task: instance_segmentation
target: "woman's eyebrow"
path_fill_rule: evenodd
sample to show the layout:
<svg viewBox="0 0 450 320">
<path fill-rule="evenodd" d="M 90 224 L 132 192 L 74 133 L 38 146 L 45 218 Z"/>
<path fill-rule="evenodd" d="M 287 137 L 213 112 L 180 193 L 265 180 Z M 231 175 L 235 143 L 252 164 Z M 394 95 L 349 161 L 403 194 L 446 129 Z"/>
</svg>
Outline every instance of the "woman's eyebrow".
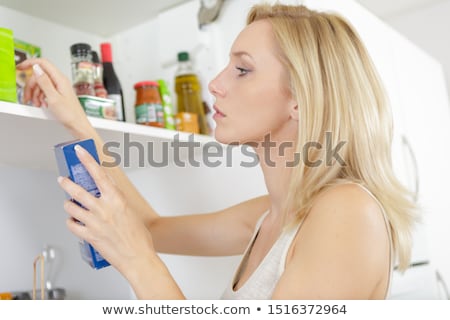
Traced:
<svg viewBox="0 0 450 320">
<path fill-rule="evenodd" d="M 244 51 L 234 51 L 236 52 L 231 52 L 230 56 L 239 57 L 237 58 L 244 56 L 248 57 L 249 58 L 253 61 L 255 60 L 253 58 L 248 52 Z"/>
</svg>

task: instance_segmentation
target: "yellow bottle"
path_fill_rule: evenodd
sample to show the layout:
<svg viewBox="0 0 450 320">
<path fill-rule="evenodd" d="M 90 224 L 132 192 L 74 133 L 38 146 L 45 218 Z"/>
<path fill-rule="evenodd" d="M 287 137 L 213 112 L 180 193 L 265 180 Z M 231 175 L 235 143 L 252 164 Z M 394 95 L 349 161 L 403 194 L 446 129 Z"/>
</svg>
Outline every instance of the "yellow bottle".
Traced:
<svg viewBox="0 0 450 320">
<path fill-rule="evenodd" d="M 177 103 L 176 126 L 177 130 L 181 131 L 194 133 L 209 134 L 208 128 L 205 115 L 201 91 L 201 86 L 198 78 L 193 69 L 188 52 L 180 52 L 178 55 L 178 67 L 175 79 L 175 89 L 177 97 Z"/>
</svg>

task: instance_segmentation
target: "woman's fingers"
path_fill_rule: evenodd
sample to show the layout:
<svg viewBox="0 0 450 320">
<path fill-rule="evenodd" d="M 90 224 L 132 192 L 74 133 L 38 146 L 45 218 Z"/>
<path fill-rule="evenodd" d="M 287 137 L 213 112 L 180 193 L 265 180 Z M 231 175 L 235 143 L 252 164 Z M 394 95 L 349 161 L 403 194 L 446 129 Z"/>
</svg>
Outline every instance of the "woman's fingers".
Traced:
<svg viewBox="0 0 450 320">
<path fill-rule="evenodd" d="M 56 100 L 60 94 L 59 93 L 55 88 L 55 84 L 51 81 L 49 77 L 43 70 L 40 66 L 39 64 L 34 64 L 33 67 L 34 74 L 37 82 L 39 86 L 46 96 L 48 100 L 53 101 L 51 100 Z"/>
<path fill-rule="evenodd" d="M 58 182 L 63 190 L 67 192 L 73 199 L 84 206 L 87 210 L 91 211 L 97 209 L 97 198 L 88 192 L 82 187 L 75 183 L 69 179 L 64 177 L 58 177 Z"/>
<path fill-rule="evenodd" d="M 64 209 L 71 217 L 77 221 L 78 221 L 85 225 L 89 225 L 89 219 L 91 216 L 88 211 L 78 205 L 71 200 L 66 200 L 64 203 Z"/>
<path fill-rule="evenodd" d="M 48 107 L 47 103 L 47 99 L 44 93 L 42 91 L 39 95 L 39 99 L 40 101 L 41 107 Z"/>
<path fill-rule="evenodd" d="M 92 156 L 92 155 L 79 145 L 76 145 L 74 148 L 79 159 L 91 176 L 102 194 L 108 191 L 112 188 L 108 188 L 110 181 L 105 171 L 97 162 Z"/>
<path fill-rule="evenodd" d="M 33 59 L 28 59 L 21 63 L 16 66 L 19 70 L 25 70 L 29 68 L 32 68 L 36 63 L 40 66 L 44 73 L 46 73 L 55 85 L 63 81 L 64 81 L 65 77 L 56 67 L 47 60 L 44 58 L 31 58 Z"/>
<path fill-rule="evenodd" d="M 69 230 L 71 232 L 76 236 L 81 239 L 87 240 L 88 242 L 89 233 L 88 228 L 87 228 L 72 218 L 68 218 L 66 223 Z"/>
<path fill-rule="evenodd" d="M 25 86 L 24 95 L 24 101 L 27 103 L 31 101 L 33 96 L 34 90 L 40 90 L 38 86 L 36 80 L 36 78 L 33 74 L 28 81 Z"/>
<path fill-rule="evenodd" d="M 41 105 L 40 100 L 39 98 L 42 91 L 41 90 L 37 85 L 33 90 L 31 94 L 31 95 L 30 99 L 33 105 L 36 106 L 40 107 Z"/>
</svg>

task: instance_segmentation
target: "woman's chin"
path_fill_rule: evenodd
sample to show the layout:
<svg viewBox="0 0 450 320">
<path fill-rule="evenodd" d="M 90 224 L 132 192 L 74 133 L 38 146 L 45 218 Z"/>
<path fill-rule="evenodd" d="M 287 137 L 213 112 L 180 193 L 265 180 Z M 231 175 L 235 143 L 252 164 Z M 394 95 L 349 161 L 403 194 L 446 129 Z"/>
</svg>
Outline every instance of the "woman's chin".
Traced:
<svg viewBox="0 0 450 320">
<path fill-rule="evenodd" d="M 239 145 L 242 144 L 242 137 L 238 137 L 240 136 L 235 133 L 225 132 L 223 130 L 217 129 L 216 129 L 214 133 L 214 136 L 216 140 L 220 143 L 229 145 L 231 144 L 235 145 Z"/>
<path fill-rule="evenodd" d="M 254 145 L 258 145 L 259 142 L 263 141 L 263 138 L 259 137 L 259 135 L 249 134 L 244 134 L 241 132 L 237 133 L 235 129 L 233 132 L 224 130 L 218 126 L 214 131 L 214 136 L 216 140 L 220 143 L 230 145 L 241 145 L 245 144 Z"/>
<path fill-rule="evenodd" d="M 220 134 L 216 132 L 215 131 L 214 136 L 216 141 L 222 144 L 231 144 L 236 142 L 231 139 L 231 138 Z"/>
</svg>

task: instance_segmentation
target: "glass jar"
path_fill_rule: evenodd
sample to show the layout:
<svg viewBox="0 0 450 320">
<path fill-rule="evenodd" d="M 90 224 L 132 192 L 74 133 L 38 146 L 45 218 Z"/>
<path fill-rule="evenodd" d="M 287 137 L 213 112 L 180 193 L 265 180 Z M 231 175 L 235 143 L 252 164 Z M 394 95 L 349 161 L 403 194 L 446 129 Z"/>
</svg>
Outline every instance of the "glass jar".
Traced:
<svg viewBox="0 0 450 320">
<path fill-rule="evenodd" d="M 107 98 L 108 94 L 104 86 L 103 81 L 103 66 L 100 60 L 96 51 L 91 51 L 93 67 L 94 81 L 94 87 L 95 95 L 98 97 L 103 98 Z"/>
<path fill-rule="evenodd" d="M 77 43 L 70 47 L 71 52 L 72 68 L 72 74 L 73 86 L 77 95 L 88 95 L 95 96 L 94 71 L 92 60 L 91 51 L 90 45 L 83 43 Z"/>
<path fill-rule="evenodd" d="M 136 123 L 151 126 L 165 128 L 164 115 L 161 99 L 159 91 L 159 86 L 158 82 L 154 81 L 143 81 L 135 84 L 134 88 L 136 91 L 136 100 L 135 105 L 136 119 Z"/>
</svg>

